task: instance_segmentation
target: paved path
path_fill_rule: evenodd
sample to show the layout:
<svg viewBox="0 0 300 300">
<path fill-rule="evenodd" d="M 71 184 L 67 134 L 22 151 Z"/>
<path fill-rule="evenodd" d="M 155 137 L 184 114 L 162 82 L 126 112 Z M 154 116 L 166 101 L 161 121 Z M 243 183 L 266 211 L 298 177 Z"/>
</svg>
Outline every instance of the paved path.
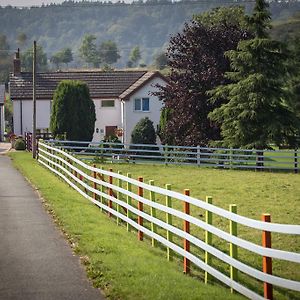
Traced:
<svg viewBox="0 0 300 300">
<path fill-rule="evenodd" d="M 55 226 L 50 215 L 48 215 L 37 195 L 26 181 L 12 166 L 8 156 L 0 155 L 0 300 L 63 300 L 67 299 L 78 300 L 99 300 L 104 299 L 99 290 L 93 288 L 86 278 L 85 272 L 79 262 L 79 258 L 73 255 L 70 247 L 60 232 Z"/>
<path fill-rule="evenodd" d="M 0 154 L 2 154 L 8 151 L 11 147 L 11 143 L 8 143 L 0 142 Z"/>
</svg>

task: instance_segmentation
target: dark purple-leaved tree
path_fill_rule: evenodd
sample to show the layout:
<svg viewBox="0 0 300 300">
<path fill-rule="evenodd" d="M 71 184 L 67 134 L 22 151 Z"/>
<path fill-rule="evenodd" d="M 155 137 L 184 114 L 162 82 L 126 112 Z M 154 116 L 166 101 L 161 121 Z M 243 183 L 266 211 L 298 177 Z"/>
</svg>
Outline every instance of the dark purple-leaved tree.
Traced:
<svg viewBox="0 0 300 300">
<path fill-rule="evenodd" d="M 199 145 L 207 145 L 210 141 L 215 140 L 220 138 L 220 128 L 208 118 L 208 113 L 221 104 L 220 102 L 210 103 L 206 93 L 214 87 L 219 85 L 225 83 L 224 73 L 229 70 L 229 60 L 223 55 L 227 50 L 236 49 L 238 42 L 249 37 L 249 33 L 243 25 L 245 18 L 243 9 L 239 7 L 217 9 L 209 13 L 195 17 L 191 23 L 185 25 L 183 31 L 172 37 L 167 52 L 170 70 L 170 80 L 166 87 L 159 86 L 159 92 L 155 93 L 163 100 L 165 108 L 168 110 L 168 118 L 163 123 L 164 128 L 161 128 L 161 138 L 163 143 L 171 143 L 177 145 L 188 145 L 192 146 Z"/>
</svg>

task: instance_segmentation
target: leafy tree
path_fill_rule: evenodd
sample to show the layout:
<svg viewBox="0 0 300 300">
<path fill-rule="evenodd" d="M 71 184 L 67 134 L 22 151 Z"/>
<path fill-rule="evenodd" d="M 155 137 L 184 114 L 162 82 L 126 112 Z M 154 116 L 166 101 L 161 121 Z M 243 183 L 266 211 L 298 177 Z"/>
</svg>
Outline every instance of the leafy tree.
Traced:
<svg viewBox="0 0 300 300">
<path fill-rule="evenodd" d="M 135 46 L 137 47 L 134 47 L 131 51 L 129 59 L 129 62 L 131 62 L 131 66 L 136 66 L 140 60 L 141 59 L 141 55 L 139 46 Z"/>
<path fill-rule="evenodd" d="M 9 52 L 10 47 L 9 46 L 6 35 L 0 33 L 0 82 L 8 82 L 9 72 L 12 66 L 12 57 Z"/>
<path fill-rule="evenodd" d="M 300 36 L 289 41 L 290 49 L 292 54 L 289 63 L 291 67 L 292 71 L 291 77 L 288 83 L 287 88 L 291 93 L 289 98 L 287 98 L 287 103 L 293 112 L 300 118 Z"/>
<path fill-rule="evenodd" d="M 221 124 L 221 131 L 223 139 L 223 145 L 233 147 L 241 147 L 261 149 L 268 147 L 270 143 L 294 145 L 295 141 L 295 135 L 297 131 L 297 119 L 285 103 L 287 94 L 284 88 L 288 73 L 287 64 L 287 53 L 283 43 L 268 38 L 268 30 L 270 27 L 270 15 L 268 11 L 268 4 L 263 0 L 257 0 L 254 9 L 253 15 L 247 19 L 255 35 L 253 39 L 239 42 L 237 50 L 227 51 L 226 56 L 230 59 L 232 71 L 226 74 L 226 78 L 232 81 L 233 83 L 222 85 L 212 91 L 212 101 L 219 101 L 219 99 L 226 99 L 226 103 L 215 109 L 210 115 L 211 120 Z"/>
<path fill-rule="evenodd" d="M 19 47 L 23 48 L 25 45 L 27 41 L 27 36 L 24 32 L 20 32 L 17 36 L 17 43 Z"/>
<path fill-rule="evenodd" d="M 116 63 L 119 58 L 120 58 L 119 51 L 115 42 L 108 40 L 110 41 L 102 42 L 99 48 L 99 55 L 102 62 L 103 63 L 107 65 L 110 65 Z"/>
<path fill-rule="evenodd" d="M 65 80 L 60 82 L 54 93 L 53 106 L 50 123 L 50 129 L 55 136 L 65 134 L 67 140 L 80 140 L 88 141 L 92 140 L 96 118 L 95 113 L 95 106 L 90 96 L 88 87 L 85 83 L 78 81 Z"/>
<path fill-rule="evenodd" d="M 171 110 L 165 107 L 163 107 L 161 111 L 160 120 L 158 131 L 158 135 L 161 140 L 162 143 L 164 144 L 173 145 L 174 143 L 172 136 L 167 135 L 165 131 L 166 131 L 166 127 L 171 115 Z"/>
<path fill-rule="evenodd" d="M 209 20 L 214 20 L 214 22 L 208 24 L 199 17 L 189 24 L 185 24 L 183 32 L 176 35 L 171 38 L 167 53 L 170 69 L 170 80 L 166 87 L 160 87 L 160 91 L 156 93 L 164 102 L 165 107 L 169 110 L 169 115 L 164 131 L 164 140 L 173 141 L 177 145 L 183 144 L 192 146 L 201 145 L 207 145 L 211 140 L 215 140 L 219 138 L 219 127 L 208 119 L 208 115 L 213 109 L 221 104 L 221 101 L 213 103 L 208 102 L 207 91 L 220 84 L 225 82 L 224 73 L 229 70 L 229 60 L 223 56 L 225 51 L 236 48 L 239 41 L 250 36 L 245 28 L 243 28 L 242 22 L 245 18 L 244 11 L 240 8 L 232 7 L 211 11 L 209 14 Z M 227 23 L 225 26 L 220 14 L 225 10 L 236 16 L 233 24 Z M 238 27 L 236 20 L 241 20 Z"/>
<path fill-rule="evenodd" d="M 72 60 L 73 62 L 73 57 L 72 50 L 69 48 L 65 48 L 60 51 L 56 53 L 50 58 L 50 62 L 54 64 L 56 66 L 57 70 L 63 62 L 65 64 L 68 65 Z"/>
<path fill-rule="evenodd" d="M 160 70 L 164 69 L 168 64 L 168 59 L 167 55 L 163 52 L 161 53 L 160 53 L 154 57 L 154 63 L 155 67 L 159 69 Z"/>
<path fill-rule="evenodd" d="M 131 134 L 131 143 L 136 144 L 156 144 L 156 135 L 153 123 L 148 117 L 144 117 L 146 118 L 141 119 L 135 126 Z"/>
<path fill-rule="evenodd" d="M 80 56 L 83 58 L 86 63 L 90 64 L 94 67 L 99 67 L 99 66 L 101 62 L 99 55 L 99 53 L 97 50 L 96 40 L 96 36 L 91 34 L 86 34 L 83 38 L 82 43 L 79 49 Z"/>
<path fill-rule="evenodd" d="M 9 133 L 13 132 L 13 105 L 11 100 L 9 96 L 7 95 L 6 94 L 5 104 L 4 102 L 5 110 L 5 121 L 7 121 L 6 131 Z"/>
<path fill-rule="evenodd" d="M 42 46 L 41 45 L 37 45 L 36 50 L 36 59 L 37 71 L 40 72 L 46 71 L 48 67 L 47 60 L 47 56 Z M 32 72 L 33 66 L 33 50 L 32 48 L 28 48 L 23 55 L 21 53 L 21 66 L 25 72 Z"/>
</svg>

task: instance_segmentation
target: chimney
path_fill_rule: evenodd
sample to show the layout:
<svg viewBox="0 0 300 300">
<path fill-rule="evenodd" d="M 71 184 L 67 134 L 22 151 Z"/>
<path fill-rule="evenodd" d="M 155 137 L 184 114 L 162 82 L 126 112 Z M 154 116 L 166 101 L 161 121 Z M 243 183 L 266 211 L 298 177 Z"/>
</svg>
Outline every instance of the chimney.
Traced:
<svg viewBox="0 0 300 300">
<path fill-rule="evenodd" d="M 16 53 L 15 51 L 15 57 L 13 63 L 13 73 L 15 76 L 20 75 L 21 71 L 21 65 L 20 56 L 20 52 L 19 47 Z"/>
</svg>

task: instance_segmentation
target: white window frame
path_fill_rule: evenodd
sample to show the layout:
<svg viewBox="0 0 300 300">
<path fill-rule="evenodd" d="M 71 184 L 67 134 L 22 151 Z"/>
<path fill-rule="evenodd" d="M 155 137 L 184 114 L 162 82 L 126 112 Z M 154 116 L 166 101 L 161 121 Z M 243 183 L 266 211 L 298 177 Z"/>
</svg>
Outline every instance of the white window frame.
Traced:
<svg viewBox="0 0 300 300">
<path fill-rule="evenodd" d="M 134 99 L 133 108 L 135 112 L 150 112 L 150 98 L 148 97 L 144 97 L 140 98 L 136 98 Z M 149 109 L 147 110 L 143 110 L 143 103 L 144 101 L 148 101 L 148 105 Z M 139 109 L 136 109 L 136 101 L 138 100 L 140 101 L 140 105 Z"/>
</svg>

